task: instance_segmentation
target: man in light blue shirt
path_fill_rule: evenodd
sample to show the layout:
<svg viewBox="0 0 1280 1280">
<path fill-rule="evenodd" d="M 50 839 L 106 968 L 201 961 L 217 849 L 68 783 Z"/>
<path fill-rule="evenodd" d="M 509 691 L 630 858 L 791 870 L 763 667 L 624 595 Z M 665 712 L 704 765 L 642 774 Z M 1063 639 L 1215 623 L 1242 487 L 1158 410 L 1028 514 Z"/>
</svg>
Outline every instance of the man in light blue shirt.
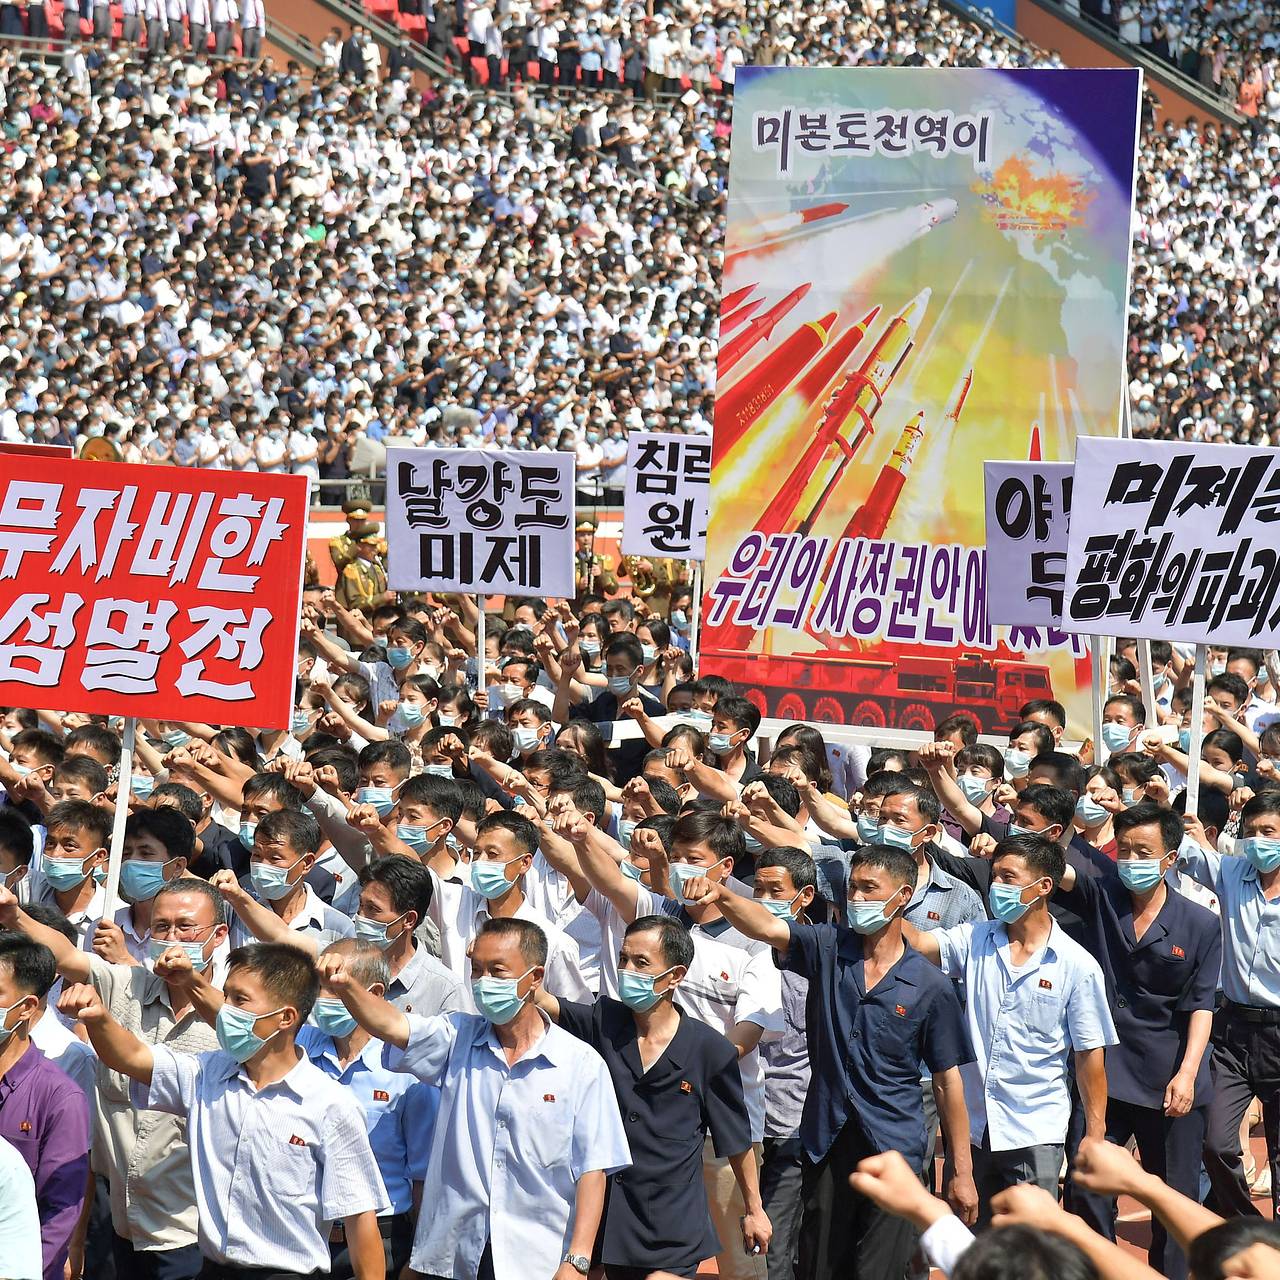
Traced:
<svg viewBox="0 0 1280 1280">
<path fill-rule="evenodd" d="M 350 1091 L 364 1112 L 370 1144 L 390 1203 L 378 1220 L 386 1256 L 387 1276 L 397 1278 L 408 1263 L 439 1101 L 439 1089 L 387 1067 L 383 1061 L 384 1046 L 358 1025 L 339 997 L 323 984 L 308 1025 L 300 1031 L 297 1043 L 314 1065 Z M 341 956 L 354 980 L 375 996 L 384 997 L 392 978 L 382 948 L 373 942 L 345 939 L 330 945 L 322 954 Z M 330 1234 L 333 1280 L 350 1280 L 354 1272 L 341 1223 L 335 1223 Z"/>
<path fill-rule="evenodd" d="M 364 989 L 340 954 L 322 957 L 321 974 L 366 1031 L 387 1043 L 386 1065 L 441 1086 L 441 1107 L 428 1163 L 423 1199 L 430 1209 L 419 1221 L 410 1264 L 417 1273 L 457 1280 L 482 1280 L 523 1275 L 575 1280 L 587 1275 L 603 1209 L 607 1177 L 632 1163 L 611 1078 L 597 1051 L 550 1023 L 533 1002 L 547 959 L 547 939 L 536 923 L 516 918 L 491 918 L 479 930 L 471 951 L 472 995 L 480 1014 L 448 1014 L 424 1019 L 406 1014 Z"/>
<path fill-rule="evenodd" d="M 1183 840 L 1178 867 L 1218 895 L 1223 935 L 1221 988 L 1227 1002 L 1215 1017 L 1211 1065 L 1212 1085 L 1204 1156 L 1217 1210 L 1227 1216 L 1258 1216 L 1245 1178 L 1239 1134 L 1240 1123 L 1254 1095 L 1261 1099 L 1272 1180 L 1273 1213 L 1280 1204 L 1280 1085 L 1276 1065 L 1280 1058 L 1280 792 L 1271 789 L 1255 795 L 1241 809 L 1242 857 L 1223 857 L 1202 847 L 1193 839 Z"/>
<path fill-rule="evenodd" d="M 1062 878 L 1066 864 L 1060 847 L 1033 834 L 1002 840 L 993 855 L 989 903 L 994 919 L 926 933 L 904 924 L 906 939 L 950 976 L 963 979 L 968 995 L 966 1016 L 977 1061 L 962 1068 L 973 1143 L 974 1179 L 979 1193 L 981 1226 L 989 1220 L 991 1197 L 1008 1186 L 1031 1181 L 1056 1195 L 1071 1108 L 1070 1053 L 1085 1112 L 1085 1141 L 1104 1139 L 1107 1098 L 1104 1049 L 1118 1041 L 1107 1003 L 1104 976 L 1096 960 L 1065 934 L 1048 913 L 1048 901 Z"/>
</svg>

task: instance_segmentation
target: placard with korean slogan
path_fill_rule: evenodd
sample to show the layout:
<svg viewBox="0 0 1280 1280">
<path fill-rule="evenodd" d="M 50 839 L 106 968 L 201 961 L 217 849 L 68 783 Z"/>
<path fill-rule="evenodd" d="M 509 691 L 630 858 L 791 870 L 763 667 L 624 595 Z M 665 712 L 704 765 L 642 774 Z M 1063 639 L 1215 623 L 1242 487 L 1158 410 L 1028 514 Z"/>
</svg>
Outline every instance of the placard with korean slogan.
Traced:
<svg viewBox="0 0 1280 1280">
<path fill-rule="evenodd" d="M 572 454 L 475 449 L 390 448 L 387 453 L 388 580 L 393 589 L 404 591 L 457 591 L 551 597 L 574 595 L 574 494 L 575 458 Z"/>
<path fill-rule="evenodd" d="M 1162 638 L 1189 643 L 1269 649 L 1280 646 L 1280 452 L 1271 447 L 1156 441 L 1081 439 L 1078 444 L 1067 560 L 1066 607 L 1067 624 L 1104 635 Z"/>
<path fill-rule="evenodd" d="M 308 501 L 306 477 L 7 456 L 0 477 L 0 704 L 253 727 L 288 727 L 293 698 Z"/>
<path fill-rule="evenodd" d="M 766 713 L 779 717 L 925 732 L 956 711 L 990 731 L 1006 729 L 1031 698 L 1059 698 L 1079 731 L 1090 720 L 1088 638 L 1049 624 L 1000 626 L 988 607 L 997 590 L 985 547 L 984 460 L 1071 462 L 1079 435 L 1117 435 L 1123 386 L 1131 222 L 1141 78 L 1138 70 L 743 67 L 735 87 L 714 428 L 701 671 L 731 678 Z"/>
</svg>

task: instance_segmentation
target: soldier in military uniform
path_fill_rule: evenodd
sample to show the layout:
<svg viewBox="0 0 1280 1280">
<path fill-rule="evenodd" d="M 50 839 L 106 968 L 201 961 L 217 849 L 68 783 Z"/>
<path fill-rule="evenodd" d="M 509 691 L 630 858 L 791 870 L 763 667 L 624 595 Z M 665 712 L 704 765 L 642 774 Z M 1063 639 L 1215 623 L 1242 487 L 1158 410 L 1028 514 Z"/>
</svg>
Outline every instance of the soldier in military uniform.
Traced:
<svg viewBox="0 0 1280 1280">
<path fill-rule="evenodd" d="M 349 534 L 356 547 L 356 556 L 343 568 L 334 593 L 344 608 L 370 615 L 377 606 L 394 601 L 394 593 L 388 591 L 386 570 L 380 557 L 381 533 L 378 525 L 372 522 L 353 525 Z"/>
<path fill-rule="evenodd" d="M 331 540 L 329 544 L 330 555 L 339 579 L 346 567 L 356 559 L 357 545 L 353 530 L 358 526 L 368 523 L 370 514 L 370 503 L 366 500 L 351 500 L 344 503 L 342 509 L 347 520 L 348 528 L 343 534 Z"/>
<path fill-rule="evenodd" d="M 609 558 L 594 552 L 593 548 L 596 525 L 585 519 L 576 526 L 575 586 L 578 597 L 590 594 L 613 595 L 618 591 L 619 585 Z"/>
</svg>

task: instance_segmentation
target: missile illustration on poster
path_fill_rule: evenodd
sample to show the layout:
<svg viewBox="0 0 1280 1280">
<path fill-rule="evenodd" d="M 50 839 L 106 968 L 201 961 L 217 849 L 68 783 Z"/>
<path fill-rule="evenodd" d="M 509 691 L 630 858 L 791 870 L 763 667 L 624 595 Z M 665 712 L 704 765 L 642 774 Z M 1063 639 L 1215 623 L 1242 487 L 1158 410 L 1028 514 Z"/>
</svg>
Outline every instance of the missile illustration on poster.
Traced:
<svg viewBox="0 0 1280 1280">
<path fill-rule="evenodd" d="M 1004 728 L 1032 696 L 1060 697 L 1077 725 L 1088 718 L 1085 639 L 1056 632 L 1017 631 L 987 623 L 984 539 L 983 461 L 1028 451 L 1056 460 L 1073 458 L 1076 434 L 1114 435 L 1119 423 L 1140 76 L 1133 71 L 745 68 L 735 90 L 702 633 L 703 667 L 738 682 L 764 714 L 924 730 L 956 710 L 970 714 L 984 730 Z"/>
</svg>

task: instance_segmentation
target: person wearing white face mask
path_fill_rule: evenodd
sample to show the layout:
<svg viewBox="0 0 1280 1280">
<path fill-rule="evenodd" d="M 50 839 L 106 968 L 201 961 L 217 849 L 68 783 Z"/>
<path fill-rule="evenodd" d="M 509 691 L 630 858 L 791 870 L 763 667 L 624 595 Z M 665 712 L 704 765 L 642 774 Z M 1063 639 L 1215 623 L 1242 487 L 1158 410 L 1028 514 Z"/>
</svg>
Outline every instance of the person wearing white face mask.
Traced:
<svg viewBox="0 0 1280 1280">
<path fill-rule="evenodd" d="M 542 687 L 538 682 L 541 669 L 534 660 L 522 657 L 510 657 L 500 663 L 501 679 L 496 687 L 500 691 L 502 706 L 506 708 L 523 699 L 531 699 L 542 704 L 550 711 L 554 702 L 554 696 L 551 690 Z"/>
<path fill-rule="evenodd" d="M 171 980 L 159 958 L 168 952 L 183 953 L 183 960 L 221 983 L 227 950 L 227 929 L 221 897 L 206 882 L 187 877 L 165 885 L 153 899 L 148 954 L 158 971 L 139 965 L 113 964 L 79 949 L 58 931 L 36 922 L 0 892 L 0 927 L 17 930 L 50 949 L 66 984 L 90 983 L 103 1002 L 150 1044 L 164 1044 L 183 1053 L 197 1053 L 217 1048 L 216 1032 L 195 1013 L 187 985 Z M 198 1276 L 203 1262 L 198 1249 L 194 1185 L 184 1128 L 176 1118 L 134 1106 L 100 1061 L 96 1068 L 100 1116 L 94 1159 L 108 1176 L 118 1275 L 141 1274 L 161 1253 L 169 1275 L 179 1278 Z"/>
<path fill-rule="evenodd" d="M 536 752 L 551 745 L 553 729 L 550 713 L 544 704 L 529 698 L 521 698 L 505 705 L 505 721 L 511 733 L 517 755 L 522 760 L 526 760 Z"/>
</svg>

